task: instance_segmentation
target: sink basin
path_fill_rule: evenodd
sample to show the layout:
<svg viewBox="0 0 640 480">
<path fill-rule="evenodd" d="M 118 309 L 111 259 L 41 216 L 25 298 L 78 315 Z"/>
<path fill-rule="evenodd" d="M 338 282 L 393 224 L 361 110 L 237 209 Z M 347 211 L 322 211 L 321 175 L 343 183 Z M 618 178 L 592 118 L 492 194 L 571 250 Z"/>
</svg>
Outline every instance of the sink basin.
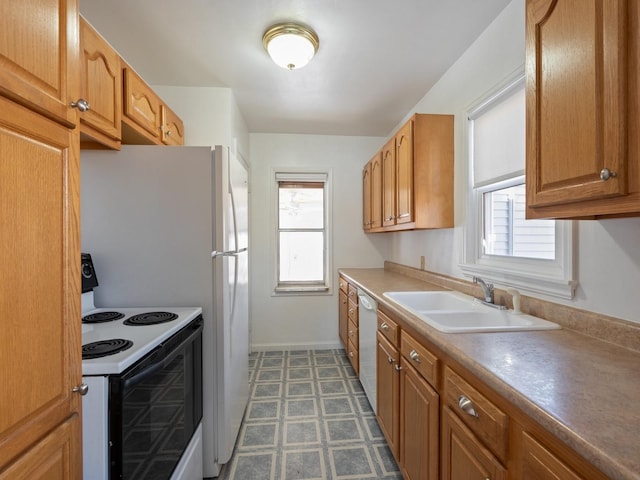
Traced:
<svg viewBox="0 0 640 480">
<path fill-rule="evenodd" d="M 474 307 L 473 297 L 456 292 L 448 291 L 410 291 L 406 292 L 386 292 L 382 295 L 407 309 L 414 311 L 453 310 L 461 310 L 470 309 Z"/>
<path fill-rule="evenodd" d="M 473 297 L 456 292 L 446 291 L 429 291 L 425 292 L 384 292 L 383 296 L 409 311 L 434 328 L 445 333 L 462 333 L 485 332 L 542 330 L 556 329 L 561 328 L 557 324 L 526 314 L 516 314 L 509 310 L 498 310 L 474 301 Z"/>
</svg>

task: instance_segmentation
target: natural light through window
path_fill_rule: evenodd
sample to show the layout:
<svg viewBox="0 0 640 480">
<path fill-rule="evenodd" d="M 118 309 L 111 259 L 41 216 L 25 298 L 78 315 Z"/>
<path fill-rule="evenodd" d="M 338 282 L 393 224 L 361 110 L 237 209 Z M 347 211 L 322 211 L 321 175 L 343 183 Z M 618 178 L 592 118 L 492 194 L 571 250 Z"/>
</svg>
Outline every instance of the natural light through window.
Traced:
<svg viewBox="0 0 640 480">
<path fill-rule="evenodd" d="M 573 278 L 573 224 L 569 221 L 543 220 L 526 220 L 526 183 L 525 174 L 526 140 L 524 75 L 518 75 L 468 109 L 469 187 L 469 207 L 465 231 L 464 261 L 460 268 L 469 276 L 479 276 L 503 286 L 511 286 L 530 292 L 543 293 L 571 299 L 576 283 Z"/>
<path fill-rule="evenodd" d="M 325 291 L 327 287 L 327 203 L 326 174 L 300 174 L 276 174 L 278 203 L 277 252 L 277 291 Z"/>
</svg>

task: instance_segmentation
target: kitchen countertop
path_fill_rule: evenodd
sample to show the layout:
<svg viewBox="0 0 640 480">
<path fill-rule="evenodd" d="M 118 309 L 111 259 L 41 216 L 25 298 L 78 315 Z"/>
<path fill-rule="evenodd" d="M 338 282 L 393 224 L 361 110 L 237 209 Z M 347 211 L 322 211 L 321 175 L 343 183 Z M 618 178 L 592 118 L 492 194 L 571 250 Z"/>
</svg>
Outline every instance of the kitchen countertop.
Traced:
<svg viewBox="0 0 640 480">
<path fill-rule="evenodd" d="M 409 326 L 468 370 L 489 387 L 561 440 L 607 475 L 616 480 L 640 480 L 640 352 L 566 329 L 543 331 L 448 334 L 440 332 L 407 311 L 386 300 L 382 295 L 385 291 L 445 290 L 440 286 L 385 269 L 367 269 L 345 268 L 340 273 L 375 297 L 379 304 L 402 318 Z"/>
</svg>

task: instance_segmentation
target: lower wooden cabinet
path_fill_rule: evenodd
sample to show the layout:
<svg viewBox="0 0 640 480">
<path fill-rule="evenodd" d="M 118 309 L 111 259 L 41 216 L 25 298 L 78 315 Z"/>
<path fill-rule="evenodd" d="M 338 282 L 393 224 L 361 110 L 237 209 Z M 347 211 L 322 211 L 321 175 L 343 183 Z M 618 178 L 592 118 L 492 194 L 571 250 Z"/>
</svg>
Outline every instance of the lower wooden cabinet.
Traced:
<svg viewBox="0 0 640 480">
<path fill-rule="evenodd" d="M 438 394 L 403 357 L 401 361 L 400 382 L 400 462 L 401 470 L 405 480 L 437 480 L 439 476 L 439 400 Z"/>
<path fill-rule="evenodd" d="M 442 415 L 441 456 L 442 466 L 442 480 L 505 480 L 507 476 L 507 471 L 493 454 L 487 449 L 482 444 L 449 407 L 444 407 Z"/>
<path fill-rule="evenodd" d="M 349 303 L 347 295 L 344 291 L 340 290 L 339 293 L 339 338 L 344 348 L 347 349 L 348 345 L 348 305 Z"/>
<path fill-rule="evenodd" d="M 377 385 L 376 394 L 378 423 L 386 438 L 389 448 L 398 462 L 400 461 L 400 423 L 399 400 L 400 396 L 399 351 L 378 331 L 377 336 L 377 358 L 376 363 Z"/>
<path fill-rule="evenodd" d="M 49 480 L 80 479 L 82 475 L 81 470 L 81 463 L 75 454 L 81 450 L 81 428 L 79 415 L 75 414 L 56 428 L 5 470 L 0 473 L 0 480 L 15 480 L 19 479 L 30 480 Z"/>
</svg>

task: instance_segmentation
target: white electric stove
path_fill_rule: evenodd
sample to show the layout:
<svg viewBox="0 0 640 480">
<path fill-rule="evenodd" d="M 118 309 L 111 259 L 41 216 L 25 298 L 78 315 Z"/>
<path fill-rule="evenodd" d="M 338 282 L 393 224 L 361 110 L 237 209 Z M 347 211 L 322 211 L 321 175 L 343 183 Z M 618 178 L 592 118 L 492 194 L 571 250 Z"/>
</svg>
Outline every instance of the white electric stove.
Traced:
<svg viewBox="0 0 640 480">
<path fill-rule="evenodd" d="M 198 307 L 141 307 L 135 308 L 95 307 L 93 290 L 98 284 L 90 255 L 82 254 L 82 307 L 83 381 L 89 388 L 83 399 L 83 446 L 84 480 L 106 480 L 112 478 L 143 480 L 176 480 L 202 478 L 202 309 Z"/>
</svg>

